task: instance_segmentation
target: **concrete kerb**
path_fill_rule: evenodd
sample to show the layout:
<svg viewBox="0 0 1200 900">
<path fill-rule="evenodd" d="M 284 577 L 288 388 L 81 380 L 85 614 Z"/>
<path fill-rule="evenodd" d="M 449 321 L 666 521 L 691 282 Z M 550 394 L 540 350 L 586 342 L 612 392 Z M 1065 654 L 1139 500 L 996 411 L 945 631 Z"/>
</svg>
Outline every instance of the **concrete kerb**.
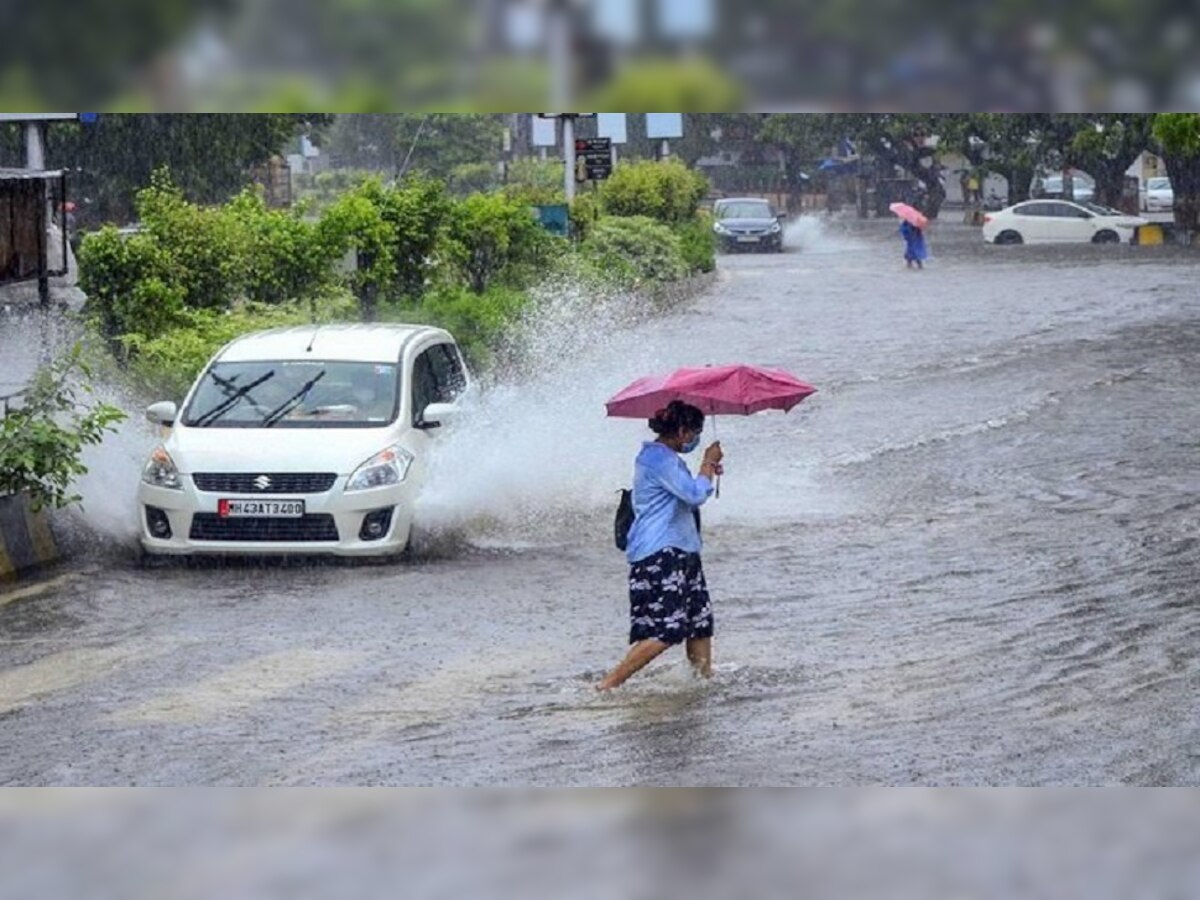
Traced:
<svg viewBox="0 0 1200 900">
<path fill-rule="evenodd" d="M 34 511 L 28 497 L 23 494 L 0 496 L 0 582 L 13 580 L 26 571 L 55 562 L 60 558 L 59 544 L 51 528 L 49 517 L 45 511 Z"/>
</svg>

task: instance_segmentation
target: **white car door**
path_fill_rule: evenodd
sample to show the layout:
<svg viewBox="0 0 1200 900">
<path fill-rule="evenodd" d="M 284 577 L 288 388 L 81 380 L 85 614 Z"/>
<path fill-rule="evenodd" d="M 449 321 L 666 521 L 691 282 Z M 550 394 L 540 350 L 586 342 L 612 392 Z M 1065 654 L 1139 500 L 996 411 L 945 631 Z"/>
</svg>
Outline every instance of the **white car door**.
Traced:
<svg viewBox="0 0 1200 900">
<path fill-rule="evenodd" d="M 1013 209 L 1014 219 L 1014 226 L 1019 232 L 1026 243 L 1041 243 L 1054 239 L 1049 216 L 1053 204 L 1049 201 L 1032 201 L 1018 205 Z"/>
<path fill-rule="evenodd" d="M 1044 219 L 1049 240 L 1056 242 L 1090 242 L 1096 230 L 1092 214 L 1074 204 L 1063 202 L 1049 203 L 1048 215 Z"/>
<path fill-rule="evenodd" d="M 428 467 L 428 457 L 441 426 L 426 422 L 423 412 L 432 403 L 457 403 L 465 392 L 469 382 L 459 351 L 454 345 L 443 341 L 427 345 L 419 349 L 414 359 L 408 382 L 411 431 L 407 437 L 415 457 L 414 466 L 416 477 L 423 481 Z"/>
</svg>

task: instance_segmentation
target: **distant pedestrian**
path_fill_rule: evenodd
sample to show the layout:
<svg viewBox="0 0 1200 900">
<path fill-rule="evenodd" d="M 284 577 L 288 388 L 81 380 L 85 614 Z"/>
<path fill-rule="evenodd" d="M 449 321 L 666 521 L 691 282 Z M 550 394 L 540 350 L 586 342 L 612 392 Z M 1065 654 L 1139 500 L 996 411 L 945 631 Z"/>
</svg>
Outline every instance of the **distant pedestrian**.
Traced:
<svg viewBox="0 0 1200 900">
<path fill-rule="evenodd" d="M 924 261 L 928 256 L 923 230 L 907 221 L 902 221 L 900 227 L 900 233 L 905 242 L 905 249 L 904 258 L 908 268 L 922 269 Z"/>
<path fill-rule="evenodd" d="M 644 443 L 636 459 L 632 498 L 635 517 L 627 539 L 626 553 L 630 566 L 630 650 L 622 661 L 596 686 L 601 690 L 615 688 L 672 645 L 686 642 L 687 658 L 697 673 L 706 677 L 711 673 L 712 608 L 700 557 L 701 541 L 695 511 L 713 494 L 715 477 L 721 473 L 722 450 L 718 441 L 706 447 L 698 476 L 693 477 L 679 454 L 692 452 L 698 446 L 705 416 L 699 408 L 676 400 L 657 412 L 647 423 L 659 438 Z"/>
</svg>

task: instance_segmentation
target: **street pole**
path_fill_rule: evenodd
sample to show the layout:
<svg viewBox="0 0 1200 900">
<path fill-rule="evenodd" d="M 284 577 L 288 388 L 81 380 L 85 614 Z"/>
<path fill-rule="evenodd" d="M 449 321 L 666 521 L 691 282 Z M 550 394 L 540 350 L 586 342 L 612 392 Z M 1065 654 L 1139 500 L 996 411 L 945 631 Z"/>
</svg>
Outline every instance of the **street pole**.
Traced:
<svg viewBox="0 0 1200 900">
<path fill-rule="evenodd" d="M 564 186 L 566 199 L 569 205 L 575 197 L 575 166 L 576 162 L 574 132 L 574 115 L 565 113 L 561 115 L 562 123 L 562 137 L 564 148 Z"/>
<path fill-rule="evenodd" d="M 39 182 L 42 197 L 39 206 L 40 214 L 38 248 L 38 289 L 39 301 L 43 307 L 48 307 L 50 302 L 49 283 L 47 269 L 47 231 L 51 219 L 49 200 L 46 189 L 46 181 L 42 178 Z M 32 171 L 41 171 L 45 169 L 44 133 L 42 122 L 30 122 L 25 123 L 25 143 L 26 169 Z"/>
</svg>

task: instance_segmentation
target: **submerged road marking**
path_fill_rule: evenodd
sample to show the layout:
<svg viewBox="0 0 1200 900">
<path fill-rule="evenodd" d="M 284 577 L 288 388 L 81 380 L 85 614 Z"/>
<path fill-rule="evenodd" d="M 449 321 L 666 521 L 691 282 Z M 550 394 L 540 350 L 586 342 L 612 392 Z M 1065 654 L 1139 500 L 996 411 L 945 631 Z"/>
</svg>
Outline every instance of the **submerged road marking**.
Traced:
<svg viewBox="0 0 1200 900">
<path fill-rule="evenodd" d="M 0 713 L 25 705 L 38 696 L 74 687 L 82 683 L 167 652 L 168 648 L 123 644 L 109 647 L 73 649 L 55 653 L 32 662 L 0 672 Z"/>
<path fill-rule="evenodd" d="M 190 685 L 169 690 L 142 704 L 116 711 L 109 716 L 110 721 L 129 724 L 144 723 L 193 724 L 239 714 L 308 682 L 335 674 L 356 665 L 365 658 L 358 652 L 310 650 L 280 651 L 257 657 Z"/>
<path fill-rule="evenodd" d="M 20 587 L 16 587 L 8 591 L 0 591 L 0 608 L 15 601 L 37 596 L 64 585 L 70 581 L 76 580 L 86 573 L 78 572 L 69 572 L 41 582 Z"/>
</svg>

